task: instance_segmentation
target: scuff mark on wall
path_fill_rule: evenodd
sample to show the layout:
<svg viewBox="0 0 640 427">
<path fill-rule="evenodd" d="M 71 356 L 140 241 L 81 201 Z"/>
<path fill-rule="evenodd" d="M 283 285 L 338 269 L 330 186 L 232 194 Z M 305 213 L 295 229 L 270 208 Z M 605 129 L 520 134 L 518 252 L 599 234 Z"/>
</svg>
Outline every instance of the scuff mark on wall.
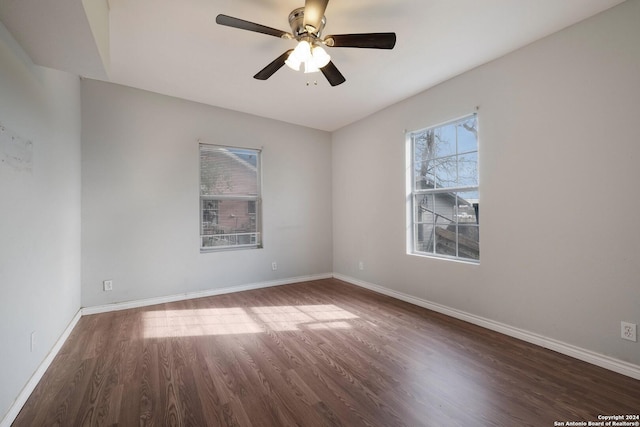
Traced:
<svg viewBox="0 0 640 427">
<path fill-rule="evenodd" d="M 21 137 L 11 130 L 0 124 L 0 167 L 9 167 L 17 171 L 23 171 L 32 172 L 33 145 L 32 142 Z"/>
</svg>

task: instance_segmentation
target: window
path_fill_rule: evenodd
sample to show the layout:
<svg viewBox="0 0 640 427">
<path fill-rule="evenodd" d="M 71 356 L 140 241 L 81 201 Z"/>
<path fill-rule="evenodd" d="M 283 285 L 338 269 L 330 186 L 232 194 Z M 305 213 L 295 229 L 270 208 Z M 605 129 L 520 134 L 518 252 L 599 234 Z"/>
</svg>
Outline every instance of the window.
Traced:
<svg viewBox="0 0 640 427">
<path fill-rule="evenodd" d="M 452 122 L 410 133 L 408 140 L 411 152 L 410 166 L 411 180 L 410 198 L 411 224 L 409 235 L 411 253 L 470 261 L 479 261 L 479 192 L 477 118 L 475 114 Z"/>
<path fill-rule="evenodd" d="M 261 248 L 260 199 L 261 192 L 260 183 L 260 150 L 227 147 L 205 144 L 200 144 L 200 229 L 201 251 L 240 248 Z"/>
</svg>

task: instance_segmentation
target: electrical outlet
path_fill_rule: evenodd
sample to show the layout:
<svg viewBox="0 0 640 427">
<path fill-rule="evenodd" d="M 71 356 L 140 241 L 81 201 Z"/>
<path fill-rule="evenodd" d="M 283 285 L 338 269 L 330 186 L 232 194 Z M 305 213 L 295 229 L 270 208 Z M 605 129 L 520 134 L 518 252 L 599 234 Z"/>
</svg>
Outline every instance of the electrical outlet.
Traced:
<svg viewBox="0 0 640 427">
<path fill-rule="evenodd" d="M 113 281 L 111 280 L 106 280 L 104 281 L 103 282 L 103 291 L 112 291 L 113 289 Z"/>
<path fill-rule="evenodd" d="M 363 261 L 359 261 L 358 266 L 359 270 L 362 270 L 360 271 L 364 270 L 364 263 Z"/>
<path fill-rule="evenodd" d="M 30 351 L 32 352 L 35 350 L 36 346 L 36 331 L 33 331 L 30 336 Z"/>
<path fill-rule="evenodd" d="M 621 338 L 627 340 L 634 341 L 632 342 L 637 342 L 637 324 L 622 321 L 621 324 Z"/>
<path fill-rule="evenodd" d="M 276 271 L 278 267 L 277 264 L 278 263 L 274 261 L 273 263 L 272 261 L 272 271 Z"/>
</svg>

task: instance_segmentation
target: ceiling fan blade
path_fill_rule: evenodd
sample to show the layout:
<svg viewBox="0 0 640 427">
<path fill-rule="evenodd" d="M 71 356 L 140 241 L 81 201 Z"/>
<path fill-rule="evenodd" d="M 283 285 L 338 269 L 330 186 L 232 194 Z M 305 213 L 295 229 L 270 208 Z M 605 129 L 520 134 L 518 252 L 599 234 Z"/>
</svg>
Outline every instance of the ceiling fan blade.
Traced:
<svg viewBox="0 0 640 427">
<path fill-rule="evenodd" d="M 316 31 L 321 29 L 321 23 L 324 16 L 327 5 L 329 0 L 305 0 L 304 17 L 303 25 L 307 28 L 308 25 L 313 27 Z"/>
<path fill-rule="evenodd" d="M 231 27 L 265 34 L 282 38 L 292 38 L 290 33 L 255 23 L 237 18 L 229 16 L 220 13 L 216 18 L 216 23 L 222 25 Z"/>
<path fill-rule="evenodd" d="M 345 78 L 335 66 L 331 61 L 326 65 L 326 66 L 320 69 L 331 85 L 332 86 L 336 86 L 342 84 L 347 80 Z"/>
<path fill-rule="evenodd" d="M 396 42 L 396 34 L 392 32 L 388 32 L 386 33 L 369 33 L 353 34 L 331 35 L 327 36 L 324 40 L 326 45 L 332 47 L 346 47 L 365 48 L 388 49 L 393 49 Z"/>
<path fill-rule="evenodd" d="M 281 55 L 269 64 L 255 75 L 254 74 L 254 78 L 260 80 L 266 80 L 270 77 L 284 65 L 286 60 L 293 50 L 292 48 Z"/>
</svg>

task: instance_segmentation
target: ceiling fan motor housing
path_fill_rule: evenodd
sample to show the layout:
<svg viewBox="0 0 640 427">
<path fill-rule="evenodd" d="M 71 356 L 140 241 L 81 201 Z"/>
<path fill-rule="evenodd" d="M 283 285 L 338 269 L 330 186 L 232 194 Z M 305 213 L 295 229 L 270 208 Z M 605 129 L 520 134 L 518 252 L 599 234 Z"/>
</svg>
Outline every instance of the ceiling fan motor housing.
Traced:
<svg viewBox="0 0 640 427">
<path fill-rule="evenodd" d="M 315 39 L 320 37 L 323 30 L 326 24 L 326 17 L 322 17 L 320 28 L 317 29 L 311 26 L 309 28 L 305 28 L 304 23 L 304 6 L 293 10 L 290 14 L 288 19 L 293 35 L 296 40 L 300 40 L 307 37 L 311 37 Z"/>
</svg>

